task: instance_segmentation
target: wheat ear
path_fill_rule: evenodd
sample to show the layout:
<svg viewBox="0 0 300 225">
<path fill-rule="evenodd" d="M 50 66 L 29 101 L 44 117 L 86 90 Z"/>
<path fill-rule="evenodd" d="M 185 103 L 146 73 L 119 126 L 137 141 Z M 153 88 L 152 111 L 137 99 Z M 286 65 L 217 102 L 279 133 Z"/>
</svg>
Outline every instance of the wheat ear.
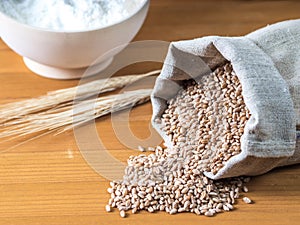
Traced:
<svg viewBox="0 0 300 225">
<path fill-rule="evenodd" d="M 72 105 L 75 96 L 84 98 L 98 94 L 104 93 L 110 91 L 116 90 L 141 79 L 145 77 L 157 74 L 161 71 L 157 70 L 148 73 L 136 75 L 130 75 L 108 78 L 110 79 L 103 79 L 92 81 L 88 83 L 80 85 L 80 86 L 63 89 L 50 92 L 46 95 L 35 98 L 25 100 L 17 102 L 8 103 L 0 106 L 0 123 L 1 125 L 6 122 L 12 120 L 17 119 L 23 116 L 47 110 L 55 108 L 63 107 L 68 105 Z"/>
<path fill-rule="evenodd" d="M 140 89 L 138 90 L 130 91 L 119 94 L 105 96 L 94 99 L 87 99 L 74 105 L 68 105 L 58 109 L 55 109 L 28 115 L 6 122 L 2 127 L 0 131 L 0 138 L 6 138 L 11 137 L 15 138 L 36 133 L 43 132 L 56 131 L 59 133 L 66 131 L 102 116 L 128 108 L 141 104 L 149 100 L 152 89 Z"/>
</svg>

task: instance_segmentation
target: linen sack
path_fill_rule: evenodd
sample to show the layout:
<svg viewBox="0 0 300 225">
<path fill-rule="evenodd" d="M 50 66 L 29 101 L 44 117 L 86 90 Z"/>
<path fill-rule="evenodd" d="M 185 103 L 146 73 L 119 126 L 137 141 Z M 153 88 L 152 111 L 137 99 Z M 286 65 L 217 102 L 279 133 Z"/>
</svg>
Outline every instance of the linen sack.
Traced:
<svg viewBox="0 0 300 225">
<path fill-rule="evenodd" d="M 195 79 L 208 74 L 226 61 L 230 61 L 242 85 L 244 101 L 251 114 L 250 118 L 246 124 L 244 133 L 241 138 L 241 153 L 229 159 L 224 166 L 215 175 L 210 172 L 205 172 L 206 176 L 215 179 L 245 175 L 257 175 L 265 173 L 276 167 L 300 163 L 300 19 L 281 22 L 260 29 L 245 36 L 237 37 L 229 37 L 211 36 L 190 40 L 171 43 L 161 73 L 156 81 L 151 98 L 153 107 L 152 124 L 162 137 L 168 147 L 172 147 L 170 139 L 164 132 L 161 117 L 167 106 L 167 101 L 176 95 L 185 80 Z"/>
</svg>

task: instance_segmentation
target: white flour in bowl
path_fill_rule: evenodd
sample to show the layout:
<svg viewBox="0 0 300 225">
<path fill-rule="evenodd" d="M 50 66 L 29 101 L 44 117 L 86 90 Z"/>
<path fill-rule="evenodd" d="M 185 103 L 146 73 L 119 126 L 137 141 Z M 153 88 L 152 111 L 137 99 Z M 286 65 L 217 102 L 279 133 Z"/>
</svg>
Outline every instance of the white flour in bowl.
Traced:
<svg viewBox="0 0 300 225">
<path fill-rule="evenodd" d="M 21 22 L 32 26 L 60 31 L 75 31 L 98 28 L 115 23 L 134 13 L 145 0 L 48 0 L 44 1 L 38 0 L 6 0 L 4 1 L 0 1 L 0 10 L 7 15 Z"/>
</svg>

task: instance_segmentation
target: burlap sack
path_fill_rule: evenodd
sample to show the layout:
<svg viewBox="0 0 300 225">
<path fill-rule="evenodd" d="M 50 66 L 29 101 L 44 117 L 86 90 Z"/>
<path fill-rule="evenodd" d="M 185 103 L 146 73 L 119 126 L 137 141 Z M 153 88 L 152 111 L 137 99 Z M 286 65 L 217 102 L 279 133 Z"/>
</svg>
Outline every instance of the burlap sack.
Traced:
<svg viewBox="0 0 300 225">
<path fill-rule="evenodd" d="M 229 159 L 224 167 L 215 175 L 206 172 L 207 177 L 214 179 L 244 175 L 259 175 L 279 166 L 300 163 L 300 132 L 296 130 L 296 126 L 300 130 L 300 20 L 291 20 L 268 26 L 242 37 L 223 37 L 215 36 L 205 37 L 193 40 L 174 42 L 170 44 L 169 49 L 162 71 L 155 84 L 154 91 L 151 97 L 153 108 L 152 124 L 164 139 L 169 148 L 171 143 L 167 136 L 162 129 L 161 116 L 166 107 L 167 100 L 175 96 L 181 87 L 181 83 L 185 80 L 202 76 L 213 70 L 219 65 L 223 64 L 226 60 L 230 61 L 242 85 L 245 103 L 251 113 L 251 117 L 247 123 L 241 141 L 241 153 Z"/>
</svg>

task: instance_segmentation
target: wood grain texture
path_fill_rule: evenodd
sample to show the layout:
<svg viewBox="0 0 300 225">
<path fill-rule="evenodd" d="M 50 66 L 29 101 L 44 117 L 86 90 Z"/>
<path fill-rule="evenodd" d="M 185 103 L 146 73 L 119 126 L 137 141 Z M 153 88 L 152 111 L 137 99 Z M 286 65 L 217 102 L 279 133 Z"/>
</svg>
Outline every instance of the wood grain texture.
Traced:
<svg viewBox="0 0 300 225">
<path fill-rule="evenodd" d="M 185 213 L 170 216 L 165 213 L 157 213 L 153 214 L 142 212 L 124 219 L 120 218 L 117 212 L 107 213 L 103 209 L 109 197 L 106 191 L 109 181 L 94 171 L 83 158 L 79 150 L 72 131 L 58 136 L 48 135 L 11 149 L 10 148 L 23 140 L 0 143 L 0 224 L 7 225 L 56 225 L 60 224 L 71 225 L 125 224 L 129 225 L 150 224 L 265 224 L 275 225 L 299 224 L 300 218 L 300 165 L 276 169 L 264 175 L 253 178 L 249 185 L 250 192 L 246 195 L 254 200 L 256 204 L 246 205 L 240 199 L 233 212 L 219 214 L 212 218 Z M 300 17 L 300 1 L 244 1 L 152 0 L 147 20 L 134 40 L 163 40 L 167 41 L 193 38 L 208 35 L 242 35 L 261 27 L 278 21 Z M 38 76 L 29 71 L 24 65 L 21 57 L 10 50 L 4 43 L 0 41 L 0 103 L 15 101 L 44 94 L 48 91 L 74 86 L 79 81 L 59 81 L 46 79 Z M 100 138 L 111 155 L 125 163 L 128 156 L 137 152 L 128 149 L 118 140 L 112 127 L 110 117 L 108 116 L 96 121 L 96 126 Z M 134 134 L 140 138 L 146 138 L 149 134 L 149 122 L 151 115 L 151 105 L 148 103 L 133 109 L 130 115 L 130 126 Z M 144 72 L 153 66 L 150 65 L 124 69 L 125 72 Z M 128 125 L 120 119 L 119 128 Z"/>
</svg>

